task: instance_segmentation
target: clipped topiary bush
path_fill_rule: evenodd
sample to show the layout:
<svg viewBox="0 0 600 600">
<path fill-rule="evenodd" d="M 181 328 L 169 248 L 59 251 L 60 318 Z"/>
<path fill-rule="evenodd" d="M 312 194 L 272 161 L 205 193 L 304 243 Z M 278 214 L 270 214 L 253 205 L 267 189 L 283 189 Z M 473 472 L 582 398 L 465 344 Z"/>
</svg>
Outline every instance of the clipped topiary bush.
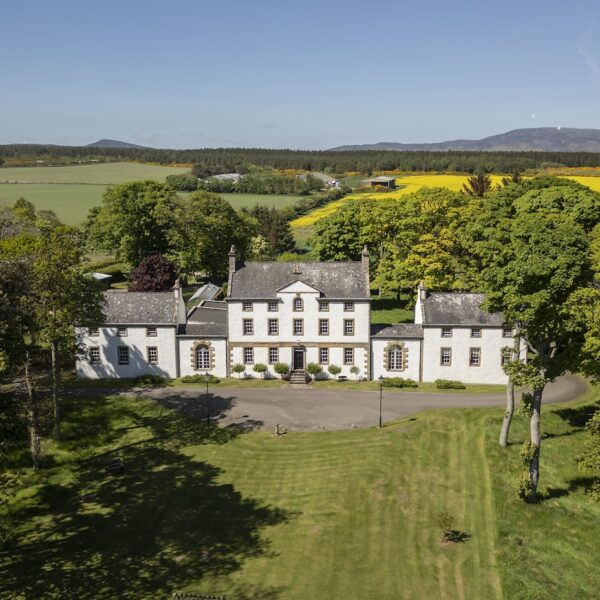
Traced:
<svg viewBox="0 0 600 600">
<path fill-rule="evenodd" d="M 334 376 L 338 375 L 341 371 L 341 367 L 337 365 L 333 364 L 331 364 L 330 366 L 329 364 L 328 371 L 329 373 Z"/>
<path fill-rule="evenodd" d="M 256 363 L 253 367 L 254 372 L 261 374 L 262 377 L 265 378 L 265 373 L 267 372 L 268 368 L 266 364 L 262 363 Z"/>
<path fill-rule="evenodd" d="M 442 379 L 436 379 L 435 384 L 437 389 L 466 389 L 466 387 L 463 383 L 459 381 Z"/>
<path fill-rule="evenodd" d="M 289 373 L 290 369 L 289 365 L 287 363 L 277 362 L 274 366 L 274 371 L 278 374 L 283 377 Z"/>
<path fill-rule="evenodd" d="M 419 386 L 414 380 L 406 378 L 394 377 L 389 378 L 383 378 L 383 387 L 408 388 L 415 388 Z"/>
<path fill-rule="evenodd" d="M 307 364 L 306 369 L 306 370 L 313 378 L 314 380 L 318 374 L 322 372 L 322 366 L 316 363 L 312 362 Z"/>
<path fill-rule="evenodd" d="M 245 365 L 241 363 L 237 363 L 232 366 L 232 371 L 233 373 L 237 373 L 240 378 L 241 378 L 241 373 L 245 373 Z"/>
</svg>

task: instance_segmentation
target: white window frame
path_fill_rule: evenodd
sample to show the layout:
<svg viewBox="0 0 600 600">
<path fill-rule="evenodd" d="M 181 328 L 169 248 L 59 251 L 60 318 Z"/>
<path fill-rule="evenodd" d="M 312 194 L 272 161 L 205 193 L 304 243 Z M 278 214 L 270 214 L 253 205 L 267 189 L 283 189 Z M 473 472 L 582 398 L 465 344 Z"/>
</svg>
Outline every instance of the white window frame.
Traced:
<svg viewBox="0 0 600 600">
<path fill-rule="evenodd" d="M 129 346 L 117 346 L 117 353 L 118 365 L 125 366 L 129 365 Z"/>
<path fill-rule="evenodd" d="M 279 304 L 277 301 L 268 301 L 268 312 L 278 312 Z"/>
<path fill-rule="evenodd" d="M 157 337 L 158 335 L 157 328 L 155 327 L 147 327 L 146 330 L 146 336 L 149 337 Z"/>
<path fill-rule="evenodd" d="M 279 348 L 277 347 L 270 347 L 268 351 L 268 363 L 271 364 L 275 364 L 279 362 Z"/>
<path fill-rule="evenodd" d="M 247 336 L 254 335 L 254 326 L 253 319 L 243 319 L 243 335 Z"/>
<path fill-rule="evenodd" d="M 253 364 L 254 362 L 254 348 L 250 347 L 244 347 L 243 350 L 243 363 L 247 365 L 248 364 Z"/>
<path fill-rule="evenodd" d="M 502 337 L 505 338 L 513 338 L 514 336 L 514 331 L 513 327 L 505 326 L 504 325 L 502 332 Z"/>
<path fill-rule="evenodd" d="M 344 348 L 343 351 L 343 359 L 344 365 L 353 365 L 354 363 L 354 348 Z"/>
<path fill-rule="evenodd" d="M 469 367 L 481 367 L 482 357 L 481 347 L 471 347 L 469 350 Z"/>
<path fill-rule="evenodd" d="M 101 350 L 99 346 L 93 346 L 88 348 L 88 352 L 89 360 L 90 364 L 97 365 L 102 363 Z"/>
<path fill-rule="evenodd" d="M 242 304 L 242 311 L 244 312 L 248 312 L 253 311 L 253 302 L 251 301 L 243 301 Z"/>
<path fill-rule="evenodd" d="M 149 365 L 153 365 L 154 366 L 158 365 L 158 347 L 156 346 L 149 346 L 151 347 L 147 347 L 147 361 Z M 155 356 L 151 358 L 151 356 L 154 352 Z"/>
<path fill-rule="evenodd" d="M 127 337 L 128 335 L 128 328 L 126 327 L 121 326 L 117 327 L 117 336 L 120 337 Z"/>
<path fill-rule="evenodd" d="M 195 370 L 206 370 L 210 369 L 210 348 L 206 345 L 202 344 L 195 347 L 194 358 Z"/>
<path fill-rule="evenodd" d="M 293 312 L 303 312 L 304 302 L 303 304 L 303 299 L 300 297 L 295 297 L 293 300 Z"/>
<path fill-rule="evenodd" d="M 478 327 L 474 328 L 471 328 L 471 338 L 481 338 L 482 336 L 482 328 Z"/>
<path fill-rule="evenodd" d="M 451 366 L 452 364 L 452 348 L 448 347 L 443 347 L 441 348 L 440 349 L 440 366 Z M 446 363 L 445 359 L 445 353 L 447 354 L 448 359 Z"/>
<path fill-rule="evenodd" d="M 318 303 L 318 308 L 319 312 L 329 312 L 329 301 L 327 300 L 319 300 Z"/>
<path fill-rule="evenodd" d="M 453 332 L 452 327 L 442 327 L 441 330 L 441 337 L 444 338 L 450 338 L 453 336 Z"/>
<path fill-rule="evenodd" d="M 88 328 L 88 336 L 91 337 L 98 337 L 99 335 L 99 328 L 95 327 L 90 327 L 92 328 Z"/>
<path fill-rule="evenodd" d="M 296 336 L 300 336 L 304 335 L 304 319 L 293 319 L 293 335 Z M 300 326 L 298 327 L 299 331 L 297 329 L 298 324 Z"/>
<path fill-rule="evenodd" d="M 319 348 L 319 364 L 329 364 L 329 348 L 325 347 L 321 347 L 323 348 Z"/>
<path fill-rule="evenodd" d="M 344 304 L 344 312 L 354 312 L 355 308 L 355 302 L 353 301 L 345 301 Z"/>
<path fill-rule="evenodd" d="M 402 371 L 404 368 L 404 349 L 398 346 L 394 346 L 388 350 L 388 371 Z"/>
<path fill-rule="evenodd" d="M 319 335 L 322 336 L 329 336 L 329 319 L 319 319 Z"/>
<path fill-rule="evenodd" d="M 347 336 L 351 336 L 355 335 L 355 320 L 353 319 L 344 319 L 344 335 Z"/>
<path fill-rule="evenodd" d="M 501 349 L 500 358 L 500 363 L 501 367 L 505 366 L 508 362 L 512 361 L 512 353 L 513 353 L 512 349 L 508 348 L 503 348 Z"/>
<path fill-rule="evenodd" d="M 268 319 L 268 335 L 279 335 L 279 320 L 277 319 Z"/>
</svg>

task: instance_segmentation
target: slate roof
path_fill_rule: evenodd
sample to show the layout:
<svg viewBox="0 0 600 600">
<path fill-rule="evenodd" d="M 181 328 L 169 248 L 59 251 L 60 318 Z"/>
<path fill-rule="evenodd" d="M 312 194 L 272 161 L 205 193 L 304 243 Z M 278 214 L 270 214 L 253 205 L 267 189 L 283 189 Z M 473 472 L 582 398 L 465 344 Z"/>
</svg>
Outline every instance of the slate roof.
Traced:
<svg viewBox="0 0 600 600">
<path fill-rule="evenodd" d="M 238 267 L 233 274 L 229 294 L 231 299 L 276 299 L 278 290 L 296 281 L 301 281 L 321 291 L 323 298 L 331 298 L 370 299 L 370 292 L 366 277 L 361 262 L 247 262 Z"/>
<path fill-rule="evenodd" d="M 489 313 L 480 308 L 485 298 L 484 294 L 472 293 L 453 293 L 429 292 L 427 297 L 423 302 L 423 325 L 478 325 L 501 326 L 505 323 L 502 313 Z"/>
<path fill-rule="evenodd" d="M 418 339 L 423 337 L 423 333 L 422 326 L 414 323 L 402 323 L 400 324 L 385 325 L 377 324 L 371 326 L 371 337 L 388 339 L 386 338 L 414 338 Z"/>
<path fill-rule="evenodd" d="M 183 335 L 189 336 L 208 337 L 227 337 L 227 306 L 225 302 L 211 302 L 210 305 L 221 305 L 218 307 L 209 307 L 203 306 L 197 307 L 190 313 Z"/>
<path fill-rule="evenodd" d="M 103 311 L 105 315 L 105 321 L 107 325 L 117 324 L 128 325 L 140 324 L 161 325 L 177 325 L 177 300 L 172 292 L 128 292 L 113 290 L 104 292 L 104 304 Z"/>
</svg>

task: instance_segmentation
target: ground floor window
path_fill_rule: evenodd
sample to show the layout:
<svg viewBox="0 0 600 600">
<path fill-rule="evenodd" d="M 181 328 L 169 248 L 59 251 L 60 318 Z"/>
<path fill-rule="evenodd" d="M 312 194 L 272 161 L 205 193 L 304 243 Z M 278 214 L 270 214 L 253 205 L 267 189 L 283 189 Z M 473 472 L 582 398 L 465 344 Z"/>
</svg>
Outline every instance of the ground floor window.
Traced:
<svg viewBox="0 0 600 600">
<path fill-rule="evenodd" d="M 244 363 L 247 364 L 251 364 L 255 361 L 254 360 L 253 348 L 249 347 L 245 347 L 243 351 Z"/>
<path fill-rule="evenodd" d="M 319 363 L 322 364 L 328 364 L 329 362 L 329 349 L 327 348 L 320 348 L 319 351 Z"/>
<path fill-rule="evenodd" d="M 156 347 L 148 347 L 147 350 L 147 360 L 149 365 L 158 365 L 158 348 Z"/>
<path fill-rule="evenodd" d="M 118 364 L 121 365 L 128 365 L 129 363 L 129 348 L 125 346 L 119 346 L 118 349 Z"/>
<path fill-rule="evenodd" d="M 350 365 L 354 363 L 354 349 L 352 348 L 344 348 L 344 364 L 346 365 Z"/>
<path fill-rule="evenodd" d="M 397 346 L 391 348 L 388 353 L 388 366 L 389 370 L 399 371 L 403 370 L 403 349 Z"/>
<path fill-rule="evenodd" d="M 278 362 L 279 360 L 279 351 L 277 347 L 273 347 L 269 348 L 269 364 L 274 364 Z"/>
<path fill-rule="evenodd" d="M 91 364 L 99 364 L 101 363 L 101 359 L 100 348 L 98 347 L 90 347 L 89 350 L 89 359 Z"/>
<path fill-rule="evenodd" d="M 196 347 L 195 352 L 195 367 L 197 370 L 210 368 L 210 354 L 209 350 L 207 346 L 202 345 Z"/>
</svg>

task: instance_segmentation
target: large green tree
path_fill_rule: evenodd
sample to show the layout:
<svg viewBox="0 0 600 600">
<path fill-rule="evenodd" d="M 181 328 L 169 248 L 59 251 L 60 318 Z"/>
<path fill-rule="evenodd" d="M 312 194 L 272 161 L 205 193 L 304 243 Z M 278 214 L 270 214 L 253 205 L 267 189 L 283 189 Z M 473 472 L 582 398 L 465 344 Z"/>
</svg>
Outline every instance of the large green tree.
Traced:
<svg viewBox="0 0 600 600">
<path fill-rule="evenodd" d="M 153 181 L 133 181 L 123 184 L 109 187 L 103 196 L 103 203 L 100 210 L 93 210 L 85 225 L 85 229 L 89 237 L 88 241 L 91 246 L 113 253 L 119 258 L 137 265 L 147 256 L 168 251 L 168 241 L 176 197 L 175 192 L 164 184 Z"/>
</svg>

